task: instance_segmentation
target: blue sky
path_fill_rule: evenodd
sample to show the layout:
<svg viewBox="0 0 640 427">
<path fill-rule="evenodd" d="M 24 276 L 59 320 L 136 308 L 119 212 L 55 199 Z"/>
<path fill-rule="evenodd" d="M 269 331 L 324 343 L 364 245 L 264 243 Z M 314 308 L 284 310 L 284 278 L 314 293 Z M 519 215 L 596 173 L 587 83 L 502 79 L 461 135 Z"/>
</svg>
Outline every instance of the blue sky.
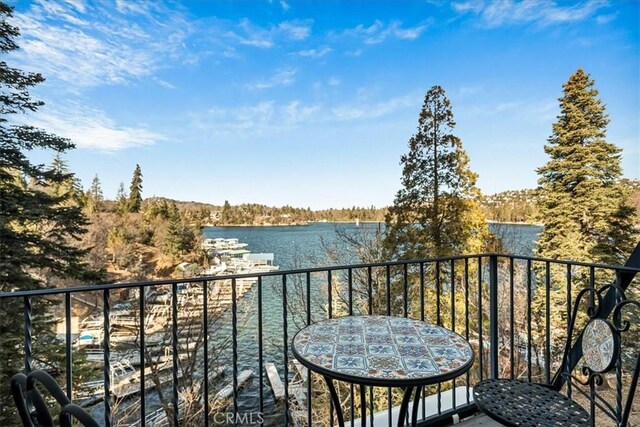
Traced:
<svg viewBox="0 0 640 427">
<path fill-rule="evenodd" d="M 547 161 L 543 148 L 558 110 L 563 84 L 579 66 L 592 75 L 610 116 L 608 139 L 623 148 L 624 176 L 640 179 L 640 1 L 530 1 L 296 1 L 290 0 L 234 1 L 41 0 L 16 2 L 15 22 L 22 30 L 21 51 L 8 58 L 10 64 L 42 73 L 48 80 L 32 92 L 47 105 L 26 120 L 74 141 L 78 148 L 64 157 L 86 188 L 97 173 L 106 196 L 113 199 L 120 181 L 128 187 L 136 162 L 143 168 L 143 196 L 160 196 L 218 204 L 250 202 L 315 208 L 389 205 L 400 185 L 400 159 L 415 128 L 425 92 L 433 85 L 442 85 L 451 99 L 457 126 L 455 130 L 471 158 L 471 166 L 479 175 L 478 185 L 484 193 L 536 187 L 536 169 Z M 50 162 L 46 154 L 35 153 L 36 160 Z"/>
</svg>

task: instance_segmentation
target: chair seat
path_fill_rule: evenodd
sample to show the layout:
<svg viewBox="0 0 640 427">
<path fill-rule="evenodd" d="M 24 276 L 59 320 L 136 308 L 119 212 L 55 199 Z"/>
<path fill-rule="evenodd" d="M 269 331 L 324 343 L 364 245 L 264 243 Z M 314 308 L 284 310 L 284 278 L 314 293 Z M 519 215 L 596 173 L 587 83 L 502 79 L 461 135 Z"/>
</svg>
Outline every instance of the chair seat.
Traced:
<svg viewBox="0 0 640 427">
<path fill-rule="evenodd" d="M 521 426 L 590 426 L 590 417 L 586 410 L 566 396 L 548 387 L 538 384 L 518 380 L 498 379 L 490 379 L 479 382 L 473 389 L 474 399 L 479 409 L 494 419 L 506 425 Z"/>
</svg>

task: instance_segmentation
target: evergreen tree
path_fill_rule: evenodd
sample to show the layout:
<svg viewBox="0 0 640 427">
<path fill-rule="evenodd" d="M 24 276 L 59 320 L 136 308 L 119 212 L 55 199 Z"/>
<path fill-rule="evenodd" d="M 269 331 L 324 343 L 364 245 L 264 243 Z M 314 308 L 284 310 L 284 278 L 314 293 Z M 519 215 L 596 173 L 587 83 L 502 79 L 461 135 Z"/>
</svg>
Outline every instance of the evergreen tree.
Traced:
<svg viewBox="0 0 640 427">
<path fill-rule="evenodd" d="M 56 175 L 60 179 L 45 179 L 43 191 L 53 194 L 53 195 L 66 198 L 68 204 L 74 204 L 82 207 L 85 203 L 83 195 L 82 186 L 80 180 L 71 173 L 66 162 L 62 157 L 61 153 L 56 153 L 54 158 L 50 167 L 51 172 Z"/>
<path fill-rule="evenodd" d="M 139 212 L 141 207 L 142 201 L 142 175 L 140 166 L 137 163 L 134 171 L 130 185 L 128 201 L 128 211 L 134 213 Z"/>
<path fill-rule="evenodd" d="M 40 289 L 52 285 L 52 281 L 64 278 L 91 282 L 96 278 L 81 260 L 86 252 L 73 245 L 85 231 L 86 219 L 77 205 L 69 202 L 72 196 L 68 191 L 57 194 L 45 190 L 45 186 L 52 187 L 73 181 L 73 175 L 62 168 L 48 168 L 31 162 L 28 153 L 34 150 L 50 150 L 55 153 L 62 153 L 73 148 L 73 144 L 69 141 L 23 123 L 28 115 L 15 119 L 16 115 L 35 113 L 43 103 L 30 97 L 29 89 L 45 80 L 40 74 L 27 72 L 9 66 L 5 60 L 10 53 L 18 49 L 15 39 L 19 36 L 19 29 L 9 23 L 13 11 L 12 7 L 0 1 L 0 51 L 2 55 L 0 62 L 0 292 Z M 0 425 L 14 425 L 18 424 L 9 388 L 9 378 L 24 367 L 22 348 L 23 314 L 22 301 L 4 299 L 0 311 Z M 54 302 L 46 298 L 32 298 L 33 326 L 32 344 L 40 366 L 50 367 L 52 371 L 62 372 L 64 356 L 60 345 L 52 331 L 52 318 L 48 313 Z M 28 181 L 35 185 L 24 185 Z"/>
<path fill-rule="evenodd" d="M 627 190 L 621 183 L 620 148 L 606 140 L 606 127 L 609 122 L 604 105 L 598 96 L 594 81 L 582 69 L 578 69 L 563 86 L 563 95 L 559 100 L 561 110 L 544 151 L 551 157 L 544 166 L 538 169 L 539 179 L 539 218 L 546 224 L 538 240 L 536 252 L 540 256 L 554 258 L 566 258 L 583 261 L 618 264 L 623 263 L 635 244 L 637 233 L 633 230 L 634 210 L 628 203 L 629 197 Z"/>
<path fill-rule="evenodd" d="M 223 224 L 228 224 L 232 223 L 232 209 L 230 203 L 226 200 L 225 200 L 221 214 L 220 221 Z"/>
<path fill-rule="evenodd" d="M 121 181 L 116 196 L 116 212 L 121 215 L 122 215 L 128 212 L 129 205 L 128 200 L 129 200 L 125 191 L 124 185 Z"/>
<path fill-rule="evenodd" d="M 166 253 L 172 257 L 173 259 L 177 259 L 182 253 L 182 244 L 183 240 L 182 231 L 182 225 L 179 216 L 173 216 L 169 221 L 166 236 Z"/>
<path fill-rule="evenodd" d="M 189 226 L 184 223 L 184 219 L 174 201 L 169 207 L 169 222 L 166 233 L 165 240 L 165 253 L 171 256 L 174 260 L 179 259 L 182 255 L 195 249 L 196 236 L 199 234 L 199 229 Z"/>
<path fill-rule="evenodd" d="M 103 192 L 102 190 L 100 181 L 97 175 L 95 175 L 92 181 L 90 189 L 90 194 L 93 199 L 97 202 L 102 202 L 104 199 Z"/>
<path fill-rule="evenodd" d="M 106 249 L 111 253 L 111 261 L 115 266 L 119 268 L 123 267 L 128 258 L 131 256 L 131 249 L 125 232 L 122 225 L 111 227 L 107 236 L 107 244 Z"/>
<path fill-rule="evenodd" d="M 101 206 L 104 200 L 104 196 L 102 190 L 100 180 L 96 174 L 93 179 L 90 187 L 85 196 L 87 208 L 90 213 L 94 213 L 101 210 Z"/>
<path fill-rule="evenodd" d="M 606 140 L 606 127 L 609 122 L 604 105 L 598 96 L 594 81 L 582 69 L 578 69 L 563 86 L 563 96 L 559 98 L 560 110 L 545 149 L 550 159 L 544 166 L 538 169 L 539 183 L 537 203 L 539 208 L 539 220 L 545 224 L 537 243 L 536 254 L 542 257 L 612 264 L 623 264 L 636 243 L 637 235 L 633 228 L 634 210 L 628 203 L 628 192 L 621 183 L 620 148 Z M 550 312 L 551 323 L 561 332 L 554 335 L 554 345 L 560 345 L 565 339 L 563 332 L 567 319 L 566 300 L 568 299 L 564 266 L 552 266 L 550 281 L 550 306 L 545 302 L 545 292 L 537 292 L 532 300 L 533 313 Z M 575 268 L 572 274 L 572 301 L 580 289 L 590 284 L 589 270 Z M 534 318 L 534 336 L 544 337 L 544 320 Z M 595 280 L 601 284 L 614 280 L 605 270 L 597 270 Z M 541 270 L 537 276 L 545 275 Z"/>
<path fill-rule="evenodd" d="M 409 153 L 400 157 L 403 168 L 402 187 L 385 217 L 386 229 L 384 243 L 389 258 L 409 259 L 475 252 L 480 251 L 487 243 L 489 236 L 487 224 L 477 202 L 479 192 L 475 185 L 477 175 L 470 170 L 468 157 L 459 138 L 452 134 L 455 124 L 449 100 L 446 98 L 444 89 L 436 85 L 427 92 L 419 118 L 417 132 L 409 139 Z"/>
</svg>

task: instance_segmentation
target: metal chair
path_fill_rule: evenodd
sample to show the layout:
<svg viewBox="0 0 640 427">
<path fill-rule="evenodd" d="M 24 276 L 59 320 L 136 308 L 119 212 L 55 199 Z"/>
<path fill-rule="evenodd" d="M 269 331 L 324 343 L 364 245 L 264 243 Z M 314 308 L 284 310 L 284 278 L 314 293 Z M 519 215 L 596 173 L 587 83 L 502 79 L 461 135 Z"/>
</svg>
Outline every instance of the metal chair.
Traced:
<svg viewBox="0 0 640 427">
<path fill-rule="evenodd" d="M 70 401 L 53 378 L 46 371 L 36 370 L 27 375 L 20 373 L 14 375 L 11 379 L 11 391 L 24 427 L 53 426 L 53 418 L 50 413 L 44 398 L 36 386 L 38 382 L 55 398 L 61 408 L 59 418 L 60 427 L 72 427 L 72 417 L 79 421 L 84 427 L 99 427 L 98 423 L 84 409 Z"/>
<path fill-rule="evenodd" d="M 617 285 L 607 285 L 599 289 L 587 288 L 580 291 L 573 307 L 562 363 L 551 384 L 536 384 L 518 380 L 500 379 L 489 379 L 479 382 L 473 389 L 474 399 L 479 409 L 495 420 L 506 425 L 531 426 L 595 426 L 594 412 L 596 407 L 613 420 L 617 426 L 627 426 L 631 409 L 636 392 L 640 370 L 640 356 L 637 349 L 625 348 L 625 356 L 635 356 L 635 365 L 630 367 L 629 388 L 624 401 L 622 390 L 622 333 L 629 331 L 631 324 L 627 316 L 633 313 L 635 307 L 636 323 L 640 317 L 640 302 L 626 298 L 623 289 Z M 616 404 L 611 404 L 597 392 L 596 387 L 604 383 L 603 374 L 616 370 L 617 377 Z M 584 298 L 588 298 L 586 313 L 588 321 L 578 338 L 574 340 L 574 331 L 579 309 Z M 590 405 L 590 413 L 571 399 L 571 395 L 583 394 Z M 581 358 L 583 362 L 582 373 L 586 380 L 578 378 L 571 373 Z M 566 382 L 569 393 L 568 397 L 560 392 Z M 588 393 L 579 386 L 589 386 Z"/>
</svg>

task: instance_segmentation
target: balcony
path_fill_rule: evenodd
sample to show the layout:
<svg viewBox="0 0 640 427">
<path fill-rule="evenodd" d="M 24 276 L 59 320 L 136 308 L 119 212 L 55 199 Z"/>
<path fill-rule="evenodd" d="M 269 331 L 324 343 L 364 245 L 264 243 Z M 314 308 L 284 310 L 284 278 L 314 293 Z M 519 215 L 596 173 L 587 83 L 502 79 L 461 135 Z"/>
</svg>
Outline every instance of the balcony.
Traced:
<svg viewBox="0 0 640 427">
<path fill-rule="evenodd" d="M 330 317 L 359 314 L 386 314 L 425 320 L 456 331 L 471 343 L 476 358 L 470 372 L 456 379 L 425 388 L 418 406 L 420 425 L 447 425 L 477 413 L 472 397 L 473 385 L 484 378 L 515 378 L 550 384 L 561 362 L 573 296 L 580 287 L 613 282 L 636 293 L 638 267 L 605 265 L 496 254 L 482 254 L 400 262 L 349 265 L 232 276 L 221 276 L 16 292 L 0 294 L 1 305 L 23 321 L 23 346 L 18 348 L 26 370 L 41 368 L 56 374 L 68 396 L 107 426 L 174 425 L 211 425 L 326 426 L 335 424 L 327 389 L 321 378 L 301 367 L 292 356 L 289 345 L 295 333 L 307 324 Z M 377 388 L 366 388 L 368 425 L 395 425 L 401 397 L 400 390 Z M 52 309 L 58 323 L 60 360 L 56 362 L 40 358 L 43 333 L 37 320 L 46 316 L 44 302 L 56 302 Z M 624 368 L 588 393 L 596 392 L 615 409 L 629 383 Z M 347 425 L 360 425 L 360 392 L 347 384 L 337 386 Z M 609 420 L 602 407 L 583 400 L 574 389 L 573 397 L 591 413 L 598 425 Z M 639 422 L 637 402 L 632 422 Z"/>
</svg>

